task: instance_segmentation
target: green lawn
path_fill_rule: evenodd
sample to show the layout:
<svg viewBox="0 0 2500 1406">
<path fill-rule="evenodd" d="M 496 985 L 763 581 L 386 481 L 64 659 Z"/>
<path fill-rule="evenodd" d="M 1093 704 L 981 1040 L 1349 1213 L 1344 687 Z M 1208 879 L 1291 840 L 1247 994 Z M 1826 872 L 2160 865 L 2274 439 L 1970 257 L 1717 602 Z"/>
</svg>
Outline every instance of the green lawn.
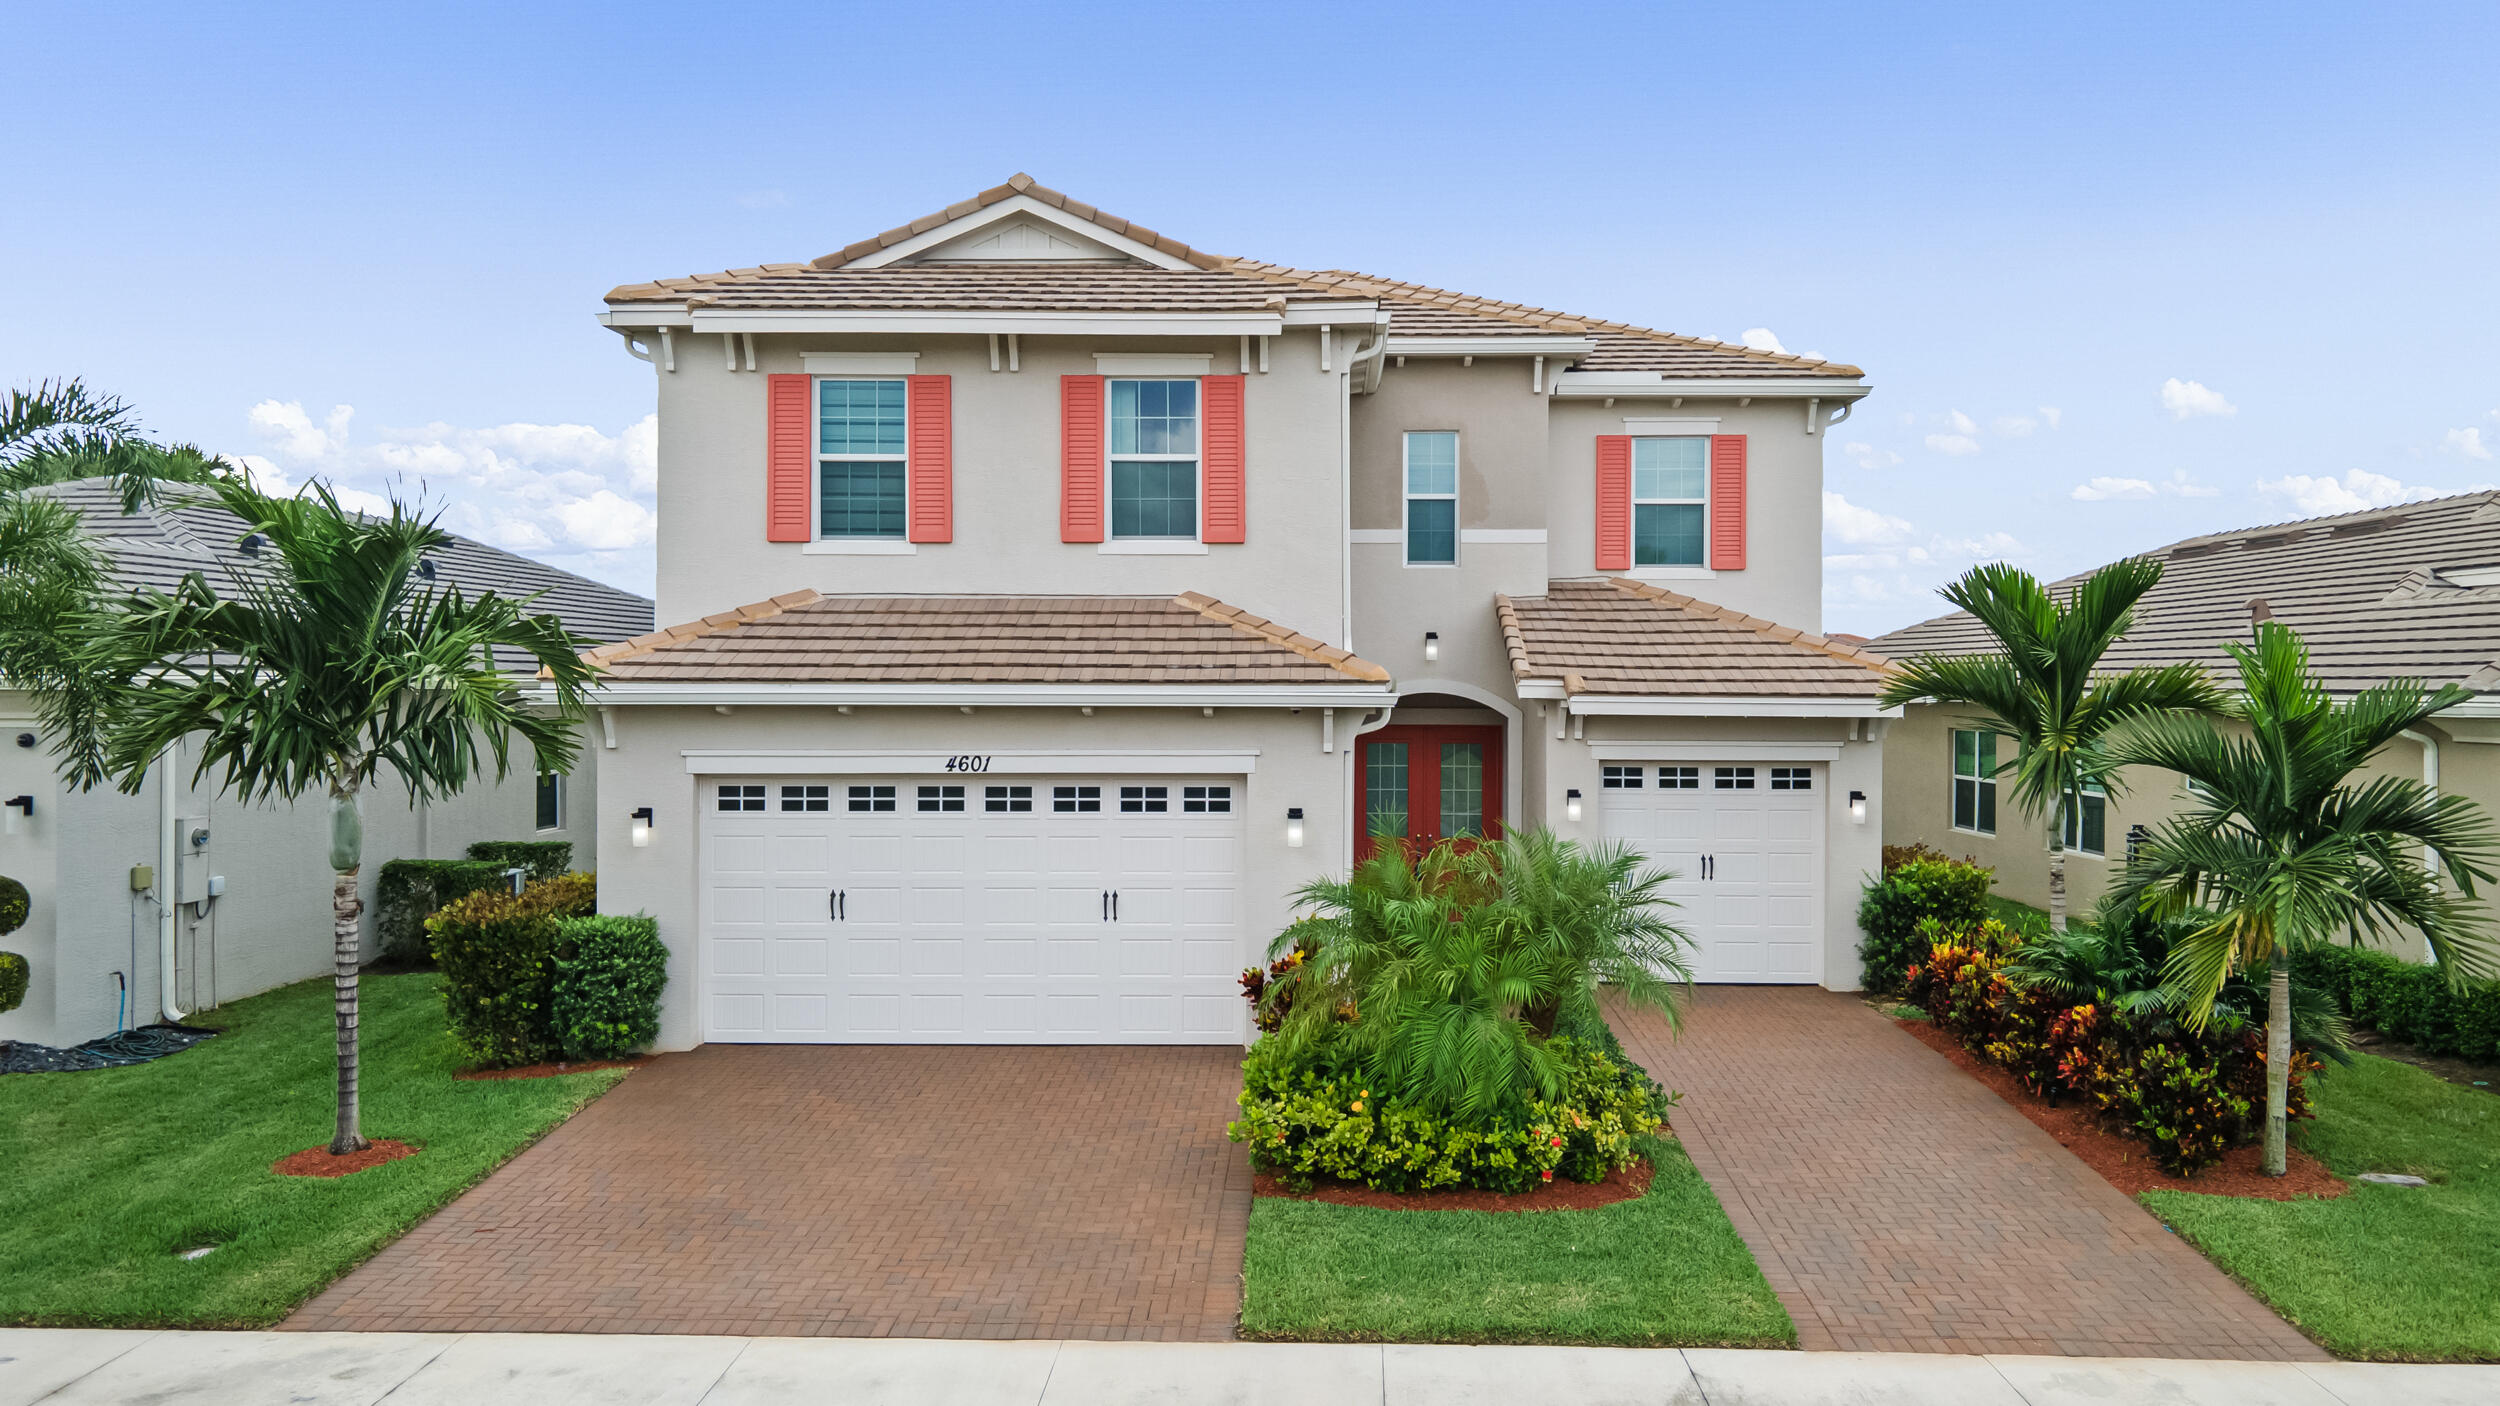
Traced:
<svg viewBox="0 0 2500 1406">
<path fill-rule="evenodd" d="M 228 1032 L 160 1062 L 127 1068 L 0 1079 L 0 1324 L 263 1327 L 399 1235 L 613 1084 L 623 1073 L 614 1069 L 537 1080 L 458 1081 L 434 974 L 368 977 L 362 984 L 364 1131 L 422 1146 L 420 1154 L 336 1180 L 278 1177 L 267 1169 L 277 1158 L 329 1140 L 334 1113 L 330 982 L 326 977 L 239 1002 L 199 1019 Z M 186 1263 L 175 1252 L 210 1241 L 222 1248 Z"/>
<path fill-rule="evenodd" d="M 1652 1150 L 1658 1173 L 1644 1198 L 1596 1210 L 1517 1213 L 1450 1211 L 1405 1212 L 1272 1198 L 1255 1201 L 1249 1228 L 1242 1321 L 1244 1337 L 1300 1340 L 1561 1343 L 1673 1346 L 1795 1346 L 1795 1329 L 1715 1198 L 1679 1146 L 1665 1142 Z"/>
<path fill-rule="evenodd" d="M 2372 1170 L 2425 1176 L 2433 1185 L 2412 1189 L 2358 1183 L 2342 1198 L 2281 1203 L 2170 1192 L 2146 1193 L 2144 1203 L 2294 1324 L 2343 1357 L 2406 1360 L 2500 1360 L 2500 1134 L 2500 1097 L 2447 1083 L 2396 1061 L 2362 1055 L 2352 1068 L 2331 1068 L 2318 1087 L 2316 1121 L 2296 1127 L 2296 1141 L 2345 1177 Z"/>
</svg>

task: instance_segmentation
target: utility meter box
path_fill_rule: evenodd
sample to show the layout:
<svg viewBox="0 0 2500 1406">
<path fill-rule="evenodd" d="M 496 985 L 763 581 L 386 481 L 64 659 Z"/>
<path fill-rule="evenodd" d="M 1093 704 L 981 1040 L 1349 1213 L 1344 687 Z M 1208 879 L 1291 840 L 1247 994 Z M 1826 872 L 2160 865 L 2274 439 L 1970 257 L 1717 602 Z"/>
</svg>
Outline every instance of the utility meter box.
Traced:
<svg viewBox="0 0 2500 1406">
<path fill-rule="evenodd" d="M 181 818 L 177 823 L 175 851 L 176 881 L 174 888 L 175 901 L 181 903 L 203 902 L 210 897 L 208 880 L 211 874 L 211 828 L 207 816 Z"/>
</svg>

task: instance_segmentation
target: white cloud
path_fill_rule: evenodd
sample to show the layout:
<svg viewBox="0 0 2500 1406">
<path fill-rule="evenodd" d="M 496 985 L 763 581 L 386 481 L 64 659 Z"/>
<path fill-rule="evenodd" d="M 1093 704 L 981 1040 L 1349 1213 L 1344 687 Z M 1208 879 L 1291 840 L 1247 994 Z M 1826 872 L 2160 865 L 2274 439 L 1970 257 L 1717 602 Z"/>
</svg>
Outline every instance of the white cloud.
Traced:
<svg viewBox="0 0 2500 1406">
<path fill-rule="evenodd" d="M 572 541 L 591 550 L 619 550 L 650 545 L 655 538 L 656 516 L 652 510 L 603 488 L 586 498 L 560 505 L 553 511 Z"/>
<path fill-rule="evenodd" d="M 2071 498 L 2078 501 L 2138 500 L 2161 496 L 2189 498 L 2218 497 L 2219 489 L 2191 482 L 2183 470 L 2178 470 L 2169 479 L 2158 482 L 2135 478 L 2099 476 L 2077 486 L 2070 493 Z"/>
<path fill-rule="evenodd" d="M 2319 516 L 2359 511 L 2439 497 L 2443 490 L 2425 486 L 2406 485 L 2397 479 L 2357 469 L 2348 472 L 2341 481 L 2329 476 L 2291 475 L 2257 484 L 2261 492 L 2286 496 L 2304 515 Z"/>
<path fill-rule="evenodd" d="M 1948 422 L 1953 432 L 1965 436 L 1975 436 L 1979 434 L 1979 428 L 1973 419 L 1962 411 L 1954 410 L 1948 417 Z"/>
<path fill-rule="evenodd" d="M 1914 530 L 1909 521 L 1851 503 L 1842 494 L 1826 491 L 1822 495 L 1824 531 L 1827 536 L 1849 545 L 1871 545 L 1897 543 L 1908 539 Z"/>
<path fill-rule="evenodd" d="M 1786 350 L 1776 335 L 1768 328 L 1757 327 L 1748 329 L 1742 334 L 1742 344 L 1750 349 L 1785 354 Z"/>
<path fill-rule="evenodd" d="M 1956 433 L 1952 434 L 1928 434 L 1923 443 L 1932 451 L 1952 456 L 1964 456 L 1979 453 L 1981 447 L 1975 439 L 1967 434 Z"/>
<path fill-rule="evenodd" d="M 323 458 L 344 449 L 354 409 L 346 405 L 333 406 L 323 425 L 315 426 L 300 402 L 282 402 L 272 399 L 255 404 L 246 414 L 254 430 L 279 453 L 298 460 Z"/>
<path fill-rule="evenodd" d="M 2493 450 L 2483 443 L 2480 427 L 2467 427 L 2448 431 L 2442 442 L 2441 448 L 2445 451 L 2478 460 L 2490 460 L 2494 458 Z"/>
<path fill-rule="evenodd" d="M 2202 416 L 2229 417 L 2237 415 L 2237 408 L 2220 393 L 2194 380 L 2184 381 L 2174 377 L 2166 380 L 2160 390 L 2161 403 L 2177 421 Z"/>
<path fill-rule="evenodd" d="M 2061 427 L 2062 412 L 2058 407 L 2048 406 L 2035 407 L 2039 418 L 2053 431 Z"/>
<path fill-rule="evenodd" d="M 1903 462 L 1900 454 L 1887 450 L 1881 450 L 1866 442 L 1850 441 L 1843 446 L 1843 453 L 1853 460 L 1860 469 L 1872 471 L 1893 467 Z"/>
<path fill-rule="evenodd" d="M 2038 421 L 2028 416 L 2001 416 L 1992 420 L 1991 427 L 1998 435 L 2010 438 L 2027 437 L 2038 428 Z"/>
</svg>

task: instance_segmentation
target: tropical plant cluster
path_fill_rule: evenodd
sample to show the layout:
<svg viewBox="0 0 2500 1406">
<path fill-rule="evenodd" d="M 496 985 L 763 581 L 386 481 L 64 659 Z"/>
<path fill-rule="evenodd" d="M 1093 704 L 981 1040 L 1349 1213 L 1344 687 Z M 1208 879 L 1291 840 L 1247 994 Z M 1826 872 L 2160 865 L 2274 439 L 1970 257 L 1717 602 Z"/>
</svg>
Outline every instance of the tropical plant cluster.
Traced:
<svg viewBox="0 0 2500 1406">
<path fill-rule="evenodd" d="M 31 968 L 25 957 L 19 953 L 0 951 L 0 1014 L 16 1009 L 23 1001 L 31 983 Z M 23 883 L 7 876 L 0 876 L 0 938 L 12 933 L 24 924 L 30 912 L 30 895 Z"/>
<path fill-rule="evenodd" d="M 1975 863 L 1949 859 L 1922 847 L 1887 847 L 1883 877 L 1865 889 L 1857 918 L 1865 935 L 1860 946 L 1866 988 L 1882 994 L 1898 993 L 1903 972 L 1920 961 L 1942 933 L 1971 931 L 1987 919 L 1995 871 Z"/>
<path fill-rule="evenodd" d="M 2479 1062 L 2500 1062 L 2500 982 L 2480 981 L 2458 988 L 2439 967 L 2405 961 L 2381 950 L 2322 944 L 2302 950 L 2292 958 L 2294 988 L 2320 992 L 2354 1023 L 2430 1053 Z"/>
<path fill-rule="evenodd" d="M 1942 942 L 1900 976 L 1903 995 L 1974 1054 L 2011 1071 L 2033 1092 L 2054 1101 L 2069 1095 L 2085 1099 L 2108 1128 L 2142 1139 L 2164 1170 L 2187 1176 L 2219 1163 L 2231 1148 L 2257 1140 L 2264 1131 L 2267 1061 L 2265 1024 L 2248 1013 L 2263 1006 L 2264 994 L 2245 982 L 2225 993 L 2201 1025 L 2177 1017 L 2189 1003 L 2158 985 L 2164 952 L 2143 950 L 2160 939 L 2112 937 L 2100 929 L 2077 928 L 2032 939 L 1991 920 Z M 2320 1067 L 2312 1053 L 2295 1051 L 2288 1082 L 2290 1118 L 2310 1117 L 2307 1081 Z"/>
<path fill-rule="evenodd" d="M 571 871 L 573 844 L 568 841 L 504 840 L 474 842 L 465 849 L 467 860 L 495 864 L 499 871 L 517 867 L 524 870 L 529 880 L 540 880 L 554 878 Z"/>
<path fill-rule="evenodd" d="M 384 960 L 403 966 L 430 963 L 431 949 L 425 923 L 434 914 L 460 897 L 504 883 L 504 866 L 469 859 L 396 859 L 385 862 L 378 873 L 375 906 L 376 930 Z"/>
<path fill-rule="evenodd" d="M 426 921 L 434 956 L 443 974 L 443 998 L 452 1032 L 471 1062 L 489 1068 L 525 1066 L 565 1058 L 611 1058 L 648 1044 L 657 1034 L 658 1002 L 667 956 L 650 919 L 598 917 L 594 875 L 574 873 L 529 883 L 518 895 L 490 887 L 456 899 Z"/>
<path fill-rule="evenodd" d="M 1242 985 L 1264 1033 L 1245 1065 L 1242 1119 L 1229 1127 L 1261 1166 L 1297 1182 L 1327 1175 L 1395 1191 L 1469 1187 L 1511 1192 L 1561 1175 L 1593 1182 L 1634 1159 L 1634 1139 L 1653 1130 L 1667 1102 L 1613 1040 L 1596 1005 L 1598 988 L 1674 1017 L 1688 939 L 1665 918 L 1664 876 L 1621 847 L 1591 848 L 1533 829 L 1486 842 L 1419 847 L 1386 841 L 1347 878 L 1309 884 L 1296 896 L 1310 911 L 1272 944 L 1270 966 L 1245 972 Z"/>
</svg>

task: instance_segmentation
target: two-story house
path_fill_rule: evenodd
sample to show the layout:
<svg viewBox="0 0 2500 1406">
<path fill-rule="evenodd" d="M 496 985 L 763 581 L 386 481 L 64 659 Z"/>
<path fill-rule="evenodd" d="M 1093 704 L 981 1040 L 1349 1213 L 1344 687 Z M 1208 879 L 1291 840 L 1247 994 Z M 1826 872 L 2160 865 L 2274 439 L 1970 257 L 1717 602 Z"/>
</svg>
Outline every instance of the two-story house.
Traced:
<svg viewBox="0 0 2500 1406">
<path fill-rule="evenodd" d="M 1459 838 L 1526 824 L 1636 846 L 1670 869 L 1703 980 L 1855 984 L 1853 905 L 1880 836 L 1879 658 L 1818 636 L 1823 433 L 1870 391 L 1856 368 L 1336 272 L 1212 256 L 1021 177 L 820 259 L 617 287 L 601 317 L 656 372 L 659 426 L 658 618 L 685 623 L 599 652 L 602 907 L 655 914 L 674 954 L 662 1041 L 1236 1043 L 1249 1032 L 1235 980 L 1290 918 L 1298 885 L 1347 868 L 1377 833 Z"/>
</svg>

